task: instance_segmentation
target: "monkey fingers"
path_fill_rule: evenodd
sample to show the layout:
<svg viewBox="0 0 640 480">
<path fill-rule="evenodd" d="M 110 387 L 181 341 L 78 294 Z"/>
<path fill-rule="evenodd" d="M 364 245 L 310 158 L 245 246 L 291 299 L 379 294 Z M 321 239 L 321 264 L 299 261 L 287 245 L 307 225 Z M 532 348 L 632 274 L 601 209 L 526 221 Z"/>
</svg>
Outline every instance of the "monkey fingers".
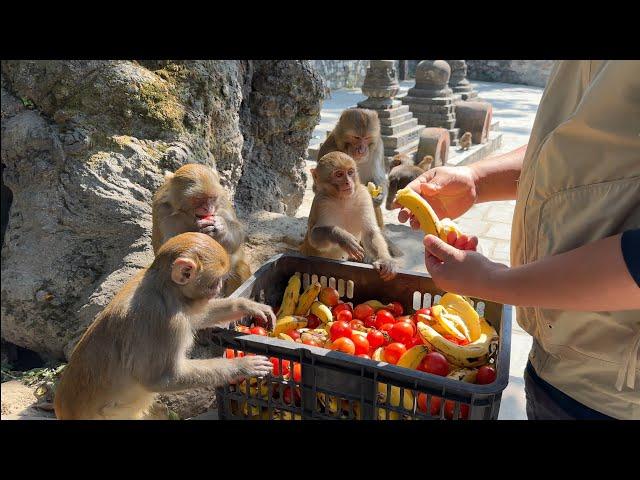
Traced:
<svg viewBox="0 0 640 480">
<path fill-rule="evenodd" d="M 345 243 L 342 247 L 349 255 L 358 261 L 363 261 L 365 254 L 365 252 L 363 248 L 355 238 L 350 238 L 352 239 L 347 239 Z"/>
<path fill-rule="evenodd" d="M 204 229 L 202 228 L 207 227 L 215 225 L 215 220 L 213 216 L 206 216 L 208 217 L 197 218 L 196 220 L 196 224 L 199 229 Z"/>
<path fill-rule="evenodd" d="M 273 365 L 267 357 L 259 355 L 247 356 L 232 360 L 238 363 L 239 373 L 244 376 L 253 377 L 263 377 L 269 375 L 273 370 Z"/>
<path fill-rule="evenodd" d="M 391 261 L 377 261 L 373 263 L 373 265 L 379 273 L 383 281 L 389 281 L 396 277 L 396 268 L 395 264 Z"/>
<path fill-rule="evenodd" d="M 208 235 L 211 236 L 216 235 L 214 234 L 218 233 L 218 228 L 217 230 L 216 226 L 211 225 L 200 229 L 200 232 Z"/>
</svg>

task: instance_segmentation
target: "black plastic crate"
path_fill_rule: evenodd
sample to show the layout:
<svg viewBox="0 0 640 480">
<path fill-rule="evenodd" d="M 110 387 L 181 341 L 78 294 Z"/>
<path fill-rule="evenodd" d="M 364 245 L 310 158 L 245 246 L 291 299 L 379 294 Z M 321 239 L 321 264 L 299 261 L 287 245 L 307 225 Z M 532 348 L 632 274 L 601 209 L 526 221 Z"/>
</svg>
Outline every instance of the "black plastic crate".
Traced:
<svg viewBox="0 0 640 480">
<path fill-rule="evenodd" d="M 463 404 L 469 408 L 468 419 L 497 419 L 502 392 L 507 386 L 509 375 L 511 328 L 511 306 L 473 299 L 475 309 L 496 329 L 500 337 L 498 352 L 495 356 L 496 380 L 490 385 L 476 385 L 325 349 L 273 338 L 239 333 L 230 329 L 215 329 L 212 341 L 221 348 L 278 358 L 281 371 L 284 362 L 289 361 L 291 370 L 295 362 L 301 365 L 301 382 L 272 376 L 261 380 L 249 379 L 243 384 L 223 386 L 217 389 L 219 419 L 361 419 L 368 420 L 393 418 L 410 419 L 445 419 L 445 400 L 454 401 L 453 419 L 458 419 Z M 280 304 L 284 290 L 291 276 L 300 272 L 303 290 L 313 280 L 337 288 L 343 301 L 351 301 L 355 305 L 373 298 L 383 302 L 398 301 L 402 303 L 406 313 L 432 305 L 443 293 L 427 274 L 401 270 L 392 282 L 383 282 L 373 267 L 365 264 L 289 254 L 282 254 L 272 258 L 230 296 L 250 298 L 273 306 Z M 399 387 L 401 399 L 396 406 L 391 401 L 391 387 Z M 426 394 L 426 412 L 417 407 L 419 393 Z M 436 396 L 441 398 L 439 409 L 433 409 L 437 404 Z M 248 324 L 249 318 L 238 323 Z"/>
</svg>

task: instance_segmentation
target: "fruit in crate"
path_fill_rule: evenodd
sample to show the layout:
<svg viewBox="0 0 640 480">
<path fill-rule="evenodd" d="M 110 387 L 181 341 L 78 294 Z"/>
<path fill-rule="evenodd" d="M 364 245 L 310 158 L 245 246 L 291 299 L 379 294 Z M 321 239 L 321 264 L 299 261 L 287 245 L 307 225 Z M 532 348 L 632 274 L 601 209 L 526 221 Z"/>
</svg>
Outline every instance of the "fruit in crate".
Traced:
<svg viewBox="0 0 640 480">
<path fill-rule="evenodd" d="M 338 305 L 339 300 L 340 296 L 338 291 L 331 287 L 325 287 L 320 290 L 318 296 L 318 300 L 328 307 L 332 307 Z"/>
</svg>

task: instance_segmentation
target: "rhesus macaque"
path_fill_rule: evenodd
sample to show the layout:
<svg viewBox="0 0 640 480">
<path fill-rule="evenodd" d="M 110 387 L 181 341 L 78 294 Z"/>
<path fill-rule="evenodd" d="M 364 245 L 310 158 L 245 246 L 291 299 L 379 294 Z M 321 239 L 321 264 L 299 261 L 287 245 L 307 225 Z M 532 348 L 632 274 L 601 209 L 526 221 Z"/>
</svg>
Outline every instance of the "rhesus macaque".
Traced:
<svg viewBox="0 0 640 480">
<path fill-rule="evenodd" d="M 189 359 L 185 356 L 193 343 L 195 330 L 229 322 L 247 316 L 256 316 L 275 323 L 275 317 L 270 307 L 245 298 L 215 299 L 230 268 L 229 256 L 219 244 L 206 234 L 189 232 L 175 236 L 162 245 L 151 265 L 134 276 L 96 318 L 77 344 L 63 373 L 55 394 L 55 411 L 58 419 L 143 419 L 152 407 L 156 393 L 179 391 L 198 387 L 222 385 L 240 377 L 264 376 L 272 372 L 273 364 L 264 356 L 247 356 L 240 358 Z"/>
<path fill-rule="evenodd" d="M 222 245 L 230 256 L 231 266 L 231 273 L 223 288 L 223 296 L 228 296 L 244 282 L 251 274 L 250 269 L 245 260 L 244 247 L 245 235 L 243 225 L 239 222 L 226 192 L 221 185 L 217 173 L 210 167 L 199 164 L 188 164 L 181 167 L 174 173 L 168 172 L 165 176 L 165 182 L 154 195 L 152 208 L 153 220 L 152 245 L 155 253 L 167 239 L 184 232 L 201 232 L 207 234 Z"/>
<path fill-rule="evenodd" d="M 316 168 L 311 170 L 313 176 L 315 193 L 308 219 L 308 228 L 300 250 L 302 254 L 341 260 L 351 259 L 357 261 L 363 261 L 366 254 L 384 281 L 390 280 L 396 276 L 396 266 L 390 255 L 387 243 L 377 223 L 370 194 L 365 186 L 360 183 L 356 162 L 346 154 L 337 151 L 326 154 L 318 160 Z"/>
<path fill-rule="evenodd" d="M 392 210 L 395 197 L 397 191 L 405 187 L 429 168 L 433 161 L 433 157 L 427 154 L 418 165 L 414 165 L 412 160 L 408 155 L 400 154 L 395 156 L 392 162 L 392 168 L 388 176 L 389 182 L 389 189 L 385 207 L 388 210 Z"/>
<path fill-rule="evenodd" d="M 360 180 L 365 186 L 369 181 L 381 188 L 381 194 L 373 200 L 376 219 L 380 228 L 384 230 L 384 224 L 381 206 L 387 192 L 386 168 L 384 157 L 384 148 L 380 132 L 380 123 L 377 113 L 372 110 L 357 108 L 343 110 L 336 126 L 321 146 L 318 155 L 319 159 L 330 152 L 339 151 L 347 154 L 355 160 Z"/>
<path fill-rule="evenodd" d="M 472 145 L 472 134 L 469 132 L 465 132 L 460 139 L 459 144 L 461 150 L 468 150 Z"/>
</svg>

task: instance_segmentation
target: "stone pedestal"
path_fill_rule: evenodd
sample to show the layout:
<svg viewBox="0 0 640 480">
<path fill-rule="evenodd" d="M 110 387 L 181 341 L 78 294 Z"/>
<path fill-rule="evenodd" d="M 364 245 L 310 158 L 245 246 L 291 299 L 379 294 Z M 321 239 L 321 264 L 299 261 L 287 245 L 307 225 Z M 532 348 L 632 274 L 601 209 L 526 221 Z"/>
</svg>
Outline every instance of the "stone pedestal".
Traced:
<svg viewBox="0 0 640 480">
<path fill-rule="evenodd" d="M 456 104 L 455 113 L 456 111 L 456 127 L 458 127 L 461 133 L 468 132 L 472 133 L 472 140 L 473 144 L 487 143 L 492 117 L 492 106 L 489 102 L 467 101 L 462 101 Z"/>
<path fill-rule="evenodd" d="M 402 98 L 402 103 L 409 106 L 410 111 L 417 117 L 419 123 L 428 127 L 438 127 L 448 129 L 451 145 L 457 145 L 459 132 L 455 125 L 456 121 L 455 116 L 453 91 L 448 86 L 451 70 L 447 62 L 443 60 L 422 60 L 416 68 L 416 85 L 408 91 L 406 96 Z"/>
<path fill-rule="evenodd" d="M 385 157 L 388 165 L 392 157 L 400 153 L 411 155 L 417 150 L 419 134 L 423 127 L 418 125 L 418 121 L 410 111 L 409 107 L 394 98 L 399 90 L 399 84 L 396 77 L 396 72 L 393 60 L 371 60 L 362 88 L 362 92 L 369 97 L 358 104 L 358 107 L 375 110 L 379 117 Z"/>
<path fill-rule="evenodd" d="M 449 81 L 449 85 L 455 96 L 459 96 L 459 100 L 465 101 L 470 100 L 477 100 L 478 95 L 466 77 L 467 77 L 467 66 L 465 60 L 447 60 L 448 63 L 451 69 L 451 75 Z"/>
</svg>

